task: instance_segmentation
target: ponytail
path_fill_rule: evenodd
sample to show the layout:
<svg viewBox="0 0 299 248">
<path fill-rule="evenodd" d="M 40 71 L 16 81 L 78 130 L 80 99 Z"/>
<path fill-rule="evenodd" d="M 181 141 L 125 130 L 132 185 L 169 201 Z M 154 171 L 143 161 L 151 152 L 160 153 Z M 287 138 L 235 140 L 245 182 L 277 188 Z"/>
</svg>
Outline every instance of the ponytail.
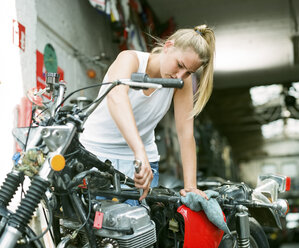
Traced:
<svg viewBox="0 0 299 248">
<path fill-rule="evenodd" d="M 191 115 L 196 116 L 200 113 L 206 104 L 210 97 L 212 92 L 213 86 L 214 60 L 215 48 L 215 38 L 213 30 L 205 25 L 200 25 L 192 29 L 179 29 L 173 34 L 165 40 L 155 38 L 157 46 L 153 48 L 152 53 L 160 53 L 166 41 L 170 40 L 174 41 L 174 46 L 183 50 L 190 48 L 197 53 L 202 63 L 200 77 L 200 81 L 198 85 L 197 90 L 194 96 L 194 106 Z"/>
<path fill-rule="evenodd" d="M 209 28 L 205 25 L 201 25 L 194 28 L 194 31 L 198 34 L 205 40 L 206 44 L 205 49 L 204 47 L 205 52 L 202 52 L 204 56 L 203 57 L 199 55 L 200 59 L 206 61 L 203 61 L 202 70 L 200 74 L 200 81 L 196 92 L 194 96 L 194 105 L 192 113 L 192 116 L 197 116 L 202 110 L 208 101 L 212 93 L 213 85 L 214 62 L 215 46 L 215 39 L 214 32 Z M 201 50 L 201 48 L 198 49 Z"/>
</svg>

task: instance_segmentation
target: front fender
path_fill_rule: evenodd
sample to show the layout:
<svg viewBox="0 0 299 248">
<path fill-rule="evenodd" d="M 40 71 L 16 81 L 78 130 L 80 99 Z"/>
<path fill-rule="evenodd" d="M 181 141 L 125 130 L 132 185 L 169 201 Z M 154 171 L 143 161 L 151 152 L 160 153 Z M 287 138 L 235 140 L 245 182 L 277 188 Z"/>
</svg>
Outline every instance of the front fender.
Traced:
<svg viewBox="0 0 299 248">
<path fill-rule="evenodd" d="M 282 229 L 282 225 L 280 220 L 279 215 L 276 211 L 270 208 L 265 208 L 259 207 L 261 208 L 249 208 L 249 212 L 251 216 L 257 220 L 262 226 L 277 227 L 281 229 Z"/>
<path fill-rule="evenodd" d="M 281 229 L 282 229 L 282 227 L 280 219 L 280 214 L 275 210 L 268 207 L 257 207 L 259 208 L 253 207 L 249 207 L 249 211 L 252 217 L 254 217 L 262 226 L 277 227 Z M 258 203 L 272 204 L 272 202 L 263 194 L 257 191 L 254 191 L 252 195 L 252 200 Z"/>
</svg>

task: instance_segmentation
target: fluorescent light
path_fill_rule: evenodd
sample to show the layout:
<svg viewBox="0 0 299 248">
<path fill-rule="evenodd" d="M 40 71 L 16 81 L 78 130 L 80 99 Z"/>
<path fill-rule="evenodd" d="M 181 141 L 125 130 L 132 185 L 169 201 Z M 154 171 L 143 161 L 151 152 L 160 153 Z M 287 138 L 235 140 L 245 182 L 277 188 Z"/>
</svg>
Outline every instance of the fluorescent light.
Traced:
<svg viewBox="0 0 299 248">
<path fill-rule="evenodd" d="M 264 86 L 259 86 L 253 87 L 250 89 L 250 93 L 252 101 L 253 106 L 257 106 L 265 104 L 271 100 L 278 98 L 279 98 L 280 95 L 282 91 L 282 85 L 272 84 L 274 85 Z"/>
<path fill-rule="evenodd" d="M 269 138 L 271 138 L 280 134 L 283 132 L 283 120 L 281 119 L 272 122 L 268 124 L 263 125 L 261 126 L 262 134 L 266 139 Z"/>
<path fill-rule="evenodd" d="M 260 70 L 275 68 L 284 65 L 290 65 L 291 61 L 292 42 L 291 41 L 288 34 L 287 28 L 289 24 L 285 22 L 281 23 L 281 20 L 274 23 L 272 22 L 276 20 L 271 20 L 271 24 L 269 23 L 265 23 L 261 26 L 251 27 L 238 24 L 233 24 L 222 29 L 218 28 L 216 35 L 216 47 L 215 70 L 219 72 L 234 72 Z M 273 32 L 268 25 L 269 24 L 275 28 L 276 24 L 280 26 L 279 32 Z M 285 29 L 282 34 L 281 28 Z"/>
</svg>

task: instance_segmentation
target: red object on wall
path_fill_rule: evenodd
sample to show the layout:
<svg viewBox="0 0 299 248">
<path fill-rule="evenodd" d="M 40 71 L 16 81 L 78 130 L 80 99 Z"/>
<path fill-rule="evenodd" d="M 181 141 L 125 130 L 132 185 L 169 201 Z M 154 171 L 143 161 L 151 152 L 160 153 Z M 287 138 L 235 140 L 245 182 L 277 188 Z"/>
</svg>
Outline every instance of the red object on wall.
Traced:
<svg viewBox="0 0 299 248">
<path fill-rule="evenodd" d="M 32 104 L 28 99 L 27 97 L 22 97 L 20 105 L 18 105 L 18 116 L 17 127 L 28 127 L 30 126 L 32 111 Z"/>
<path fill-rule="evenodd" d="M 22 24 L 15 20 L 13 20 L 13 43 L 19 47 L 22 51 L 25 51 L 25 26 L 22 25 Z"/>
<path fill-rule="evenodd" d="M 224 231 L 215 226 L 213 223 L 211 223 L 203 211 L 196 212 L 192 210 L 184 205 L 181 205 L 177 210 L 183 217 L 185 221 L 185 231 L 184 244 L 184 248 L 195 248 L 199 247 L 204 248 L 217 248 L 221 241 Z"/>
<path fill-rule="evenodd" d="M 42 88 L 43 90 L 46 86 L 45 78 L 46 70 L 44 64 L 44 57 L 42 53 L 37 50 L 36 51 L 36 85 L 38 89 Z M 60 74 L 60 80 L 64 80 L 64 71 L 58 65 L 57 73 Z M 50 98 L 49 95 L 48 97 Z"/>
<path fill-rule="evenodd" d="M 27 97 L 23 97 L 21 98 L 21 102 L 17 107 L 17 127 L 29 127 L 31 123 L 32 111 L 32 104 Z M 21 152 L 22 149 L 20 147 L 16 142 L 16 148 L 15 146 L 16 152 Z"/>
</svg>

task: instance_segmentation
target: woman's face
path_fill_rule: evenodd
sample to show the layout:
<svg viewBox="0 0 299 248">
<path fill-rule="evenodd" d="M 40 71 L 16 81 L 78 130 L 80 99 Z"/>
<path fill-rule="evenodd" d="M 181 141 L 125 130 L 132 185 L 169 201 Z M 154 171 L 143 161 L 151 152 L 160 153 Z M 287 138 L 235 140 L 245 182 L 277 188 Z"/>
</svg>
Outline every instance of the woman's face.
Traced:
<svg viewBox="0 0 299 248">
<path fill-rule="evenodd" d="M 186 79 L 190 74 L 195 72 L 202 65 L 198 56 L 191 48 L 184 50 L 177 48 L 174 46 L 172 41 L 167 41 L 164 46 L 163 51 L 161 55 L 160 66 L 160 73 L 163 78 L 175 78 Z"/>
</svg>

